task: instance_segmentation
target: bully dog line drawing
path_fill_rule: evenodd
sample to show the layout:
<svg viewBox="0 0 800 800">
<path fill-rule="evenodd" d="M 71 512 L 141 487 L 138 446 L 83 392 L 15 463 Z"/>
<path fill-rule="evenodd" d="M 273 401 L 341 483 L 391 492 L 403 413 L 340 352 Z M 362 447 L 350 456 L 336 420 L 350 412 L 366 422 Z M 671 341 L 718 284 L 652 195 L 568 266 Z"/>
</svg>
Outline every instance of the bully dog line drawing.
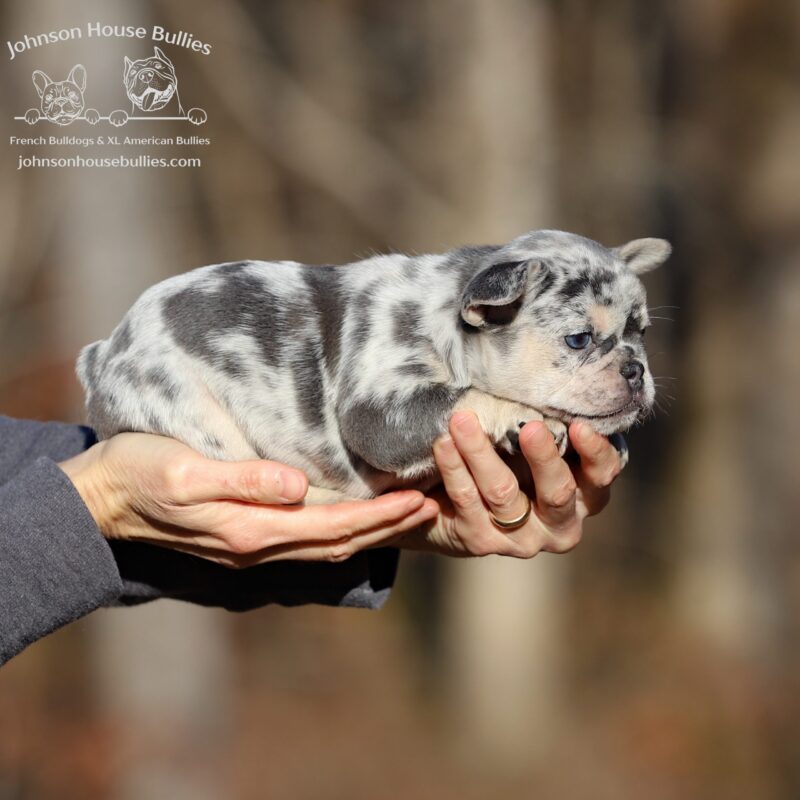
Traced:
<svg viewBox="0 0 800 800">
<path fill-rule="evenodd" d="M 201 108 L 191 108 L 186 113 L 181 103 L 178 91 L 178 82 L 174 66 L 170 60 L 159 47 L 155 47 L 153 56 L 133 61 L 125 55 L 123 78 L 127 96 L 131 103 L 131 114 L 118 108 L 105 117 L 94 108 L 85 109 L 84 94 L 87 82 L 86 68 L 81 63 L 74 66 L 65 81 L 54 81 L 44 72 L 37 69 L 32 74 L 32 79 L 40 100 L 40 108 L 31 108 L 22 116 L 13 117 L 33 125 L 44 120 L 63 126 L 69 125 L 76 120 L 84 120 L 93 126 L 102 120 L 119 127 L 132 120 L 187 120 L 196 126 L 206 122 L 208 114 Z"/>
<path fill-rule="evenodd" d="M 125 65 L 123 79 L 127 95 L 131 103 L 131 114 L 119 109 L 109 115 L 110 124 L 117 126 L 124 125 L 130 119 L 152 118 L 149 115 L 172 107 L 177 113 L 159 118 L 178 119 L 187 119 L 195 125 L 203 124 L 207 118 L 206 112 L 199 108 L 190 108 L 187 114 L 184 110 L 179 96 L 177 75 L 173 64 L 160 48 L 155 46 L 153 56 L 133 61 L 126 56 L 124 60 Z M 149 116 L 143 117 L 135 116 L 137 110 Z"/>
<path fill-rule="evenodd" d="M 86 71 L 82 64 L 77 64 L 71 70 L 65 81 L 53 81 L 44 71 L 36 70 L 32 73 L 32 80 L 40 99 L 40 109 L 30 108 L 22 118 L 32 126 L 42 118 L 58 125 L 67 126 L 77 119 L 83 119 L 94 126 L 102 117 L 94 108 L 85 109 L 84 93 L 86 88 L 87 78 Z"/>
</svg>

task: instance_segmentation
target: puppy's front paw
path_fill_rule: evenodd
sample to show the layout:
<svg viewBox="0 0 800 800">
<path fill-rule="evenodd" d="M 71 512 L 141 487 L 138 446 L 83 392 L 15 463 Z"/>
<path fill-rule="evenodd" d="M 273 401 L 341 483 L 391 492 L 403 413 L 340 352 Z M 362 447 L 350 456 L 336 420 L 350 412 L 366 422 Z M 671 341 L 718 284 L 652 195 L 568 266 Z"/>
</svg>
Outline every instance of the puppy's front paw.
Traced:
<svg viewBox="0 0 800 800">
<path fill-rule="evenodd" d="M 39 110 L 34 108 L 31 108 L 25 113 L 24 118 L 27 124 L 32 125 L 37 123 L 41 117 Z"/>
<path fill-rule="evenodd" d="M 544 422 L 548 429 L 553 435 L 559 455 L 563 457 L 569 444 L 568 429 L 567 425 L 561 421 L 553 418 L 545 418 Z"/>
<path fill-rule="evenodd" d="M 569 443 L 567 426 L 559 420 L 551 418 L 543 418 L 541 415 L 522 420 L 517 424 L 520 431 L 527 422 L 534 420 L 543 421 L 546 426 L 553 436 L 559 455 L 564 456 Z M 510 431 L 506 434 L 506 438 L 511 442 L 513 449 L 506 448 L 509 452 L 514 453 L 519 452 L 519 431 Z"/>
<path fill-rule="evenodd" d="M 112 125 L 116 127 L 120 127 L 126 124 L 128 120 L 128 115 L 126 111 L 122 110 L 116 110 L 111 112 L 109 116 L 109 121 Z"/>
<path fill-rule="evenodd" d="M 90 109 L 86 110 L 84 114 L 84 118 L 89 124 L 94 125 L 98 123 L 100 119 L 100 113 L 95 109 Z"/>
<path fill-rule="evenodd" d="M 622 469 L 628 464 L 629 458 L 629 450 L 626 439 L 622 433 L 617 432 L 608 437 L 609 441 L 619 454 L 621 466 Z"/>
<path fill-rule="evenodd" d="M 508 452 L 513 455 L 521 452 L 519 445 L 519 432 L 527 422 L 535 420 L 541 421 L 543 418 L 542 414 L 532 408 L 518 404 L 512 404 L 513 421 L 512 426 L 507 429 L 504 436 L 498 441 L 498 445 Z"/>
<path fill-rule="evenodd" d="M 187 112 L 187 116 L 190 122 L 195 125 L 200 125 L 206 122 L 207 118 L 207 114 L 203 109 L 197 108 L 192 108 Z"/>
</svg>

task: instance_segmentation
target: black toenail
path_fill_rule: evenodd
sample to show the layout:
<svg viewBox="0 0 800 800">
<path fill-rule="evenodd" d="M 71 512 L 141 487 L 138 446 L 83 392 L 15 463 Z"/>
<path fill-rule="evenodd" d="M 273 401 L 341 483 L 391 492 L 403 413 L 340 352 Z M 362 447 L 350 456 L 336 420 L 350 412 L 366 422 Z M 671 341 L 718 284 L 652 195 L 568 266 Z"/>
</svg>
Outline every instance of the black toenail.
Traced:
<svg viewBox="0 0 800 800">
<path fill-rule="evenodd" d="M 609 435 L 608 440 L 613 447 L 621 454 L 627 453 L 629 449 L 625 438 L 620 432 Z"/>
</svg>

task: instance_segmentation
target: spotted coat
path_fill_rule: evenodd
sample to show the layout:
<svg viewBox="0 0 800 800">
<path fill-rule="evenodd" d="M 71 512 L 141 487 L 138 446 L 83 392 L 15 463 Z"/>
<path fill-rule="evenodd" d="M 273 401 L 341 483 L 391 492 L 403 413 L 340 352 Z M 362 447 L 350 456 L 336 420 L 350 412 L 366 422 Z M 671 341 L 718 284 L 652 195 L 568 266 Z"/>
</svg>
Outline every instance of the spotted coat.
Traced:
<svg viewBox="0 0 800 800">
<path fill-rule="evenodd" d="M 493 423 L 485 413 L 481 422 L 499 439 L 536 414 L 565 423 L 583 416 L 607 434 L 630 425 L 653 404 L 653 390 L 641 336 L 648 323 L 644 289 L 637 275 L 660 264 L 670 252 L 663 240 L 642 239 L 612 250 L 586 238 L 559 231 L 533 231 L 504 245 L 463 247 L 438 255 L 383 255 L 341 266 L 313 266 L 292 262 L 245 261 L 208 266 L 167 279 L 144 292 L 109 338 L 83 348 L 77 370 L 85 390 L 89 420 L 102 439 L 123 431 L 153 432 L 177 438 L 209 457 L 227 459 L 268 458 L 304 469 L 312 484 L 363 498 L 432 472 L 431 444 L 445 430 L 449 413 L 480 396 L 504 410 Z M 643 365 L 640 387 L 635 392 L 620 370 L 635 361 Z M 587 332 L 592 341 L 579 352 L 565 344 L 565 336 Z"/>
</svg>

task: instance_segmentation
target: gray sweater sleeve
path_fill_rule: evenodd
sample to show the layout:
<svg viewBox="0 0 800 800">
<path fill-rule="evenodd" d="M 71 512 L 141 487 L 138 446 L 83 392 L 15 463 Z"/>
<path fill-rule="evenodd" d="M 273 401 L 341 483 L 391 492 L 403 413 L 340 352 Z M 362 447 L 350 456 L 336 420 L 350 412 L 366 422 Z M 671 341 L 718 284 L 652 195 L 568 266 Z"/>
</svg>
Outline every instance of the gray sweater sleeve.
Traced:
<svg viewBox="0 0 800 800">
<path fill-rule="evenodd" d="M 56 462 L 71 457 L 95 443 L 93 431 L 81 426 L 13 420 L 0 416 L 0 665 L 35 640 L 101 606 L 131 605 L 167 597 L 240 611 L 272 603 L 292 606 L 306 603 L 377 608 L 384 604 L 393 583 L 398 563 L 398 550 L 385 548 L 362 552 L 342 563 L 275 562 L 236 572 L 191 556 L 143 544 L 107 541 L 100 533 L 80 496 Z"/>
</svg>

